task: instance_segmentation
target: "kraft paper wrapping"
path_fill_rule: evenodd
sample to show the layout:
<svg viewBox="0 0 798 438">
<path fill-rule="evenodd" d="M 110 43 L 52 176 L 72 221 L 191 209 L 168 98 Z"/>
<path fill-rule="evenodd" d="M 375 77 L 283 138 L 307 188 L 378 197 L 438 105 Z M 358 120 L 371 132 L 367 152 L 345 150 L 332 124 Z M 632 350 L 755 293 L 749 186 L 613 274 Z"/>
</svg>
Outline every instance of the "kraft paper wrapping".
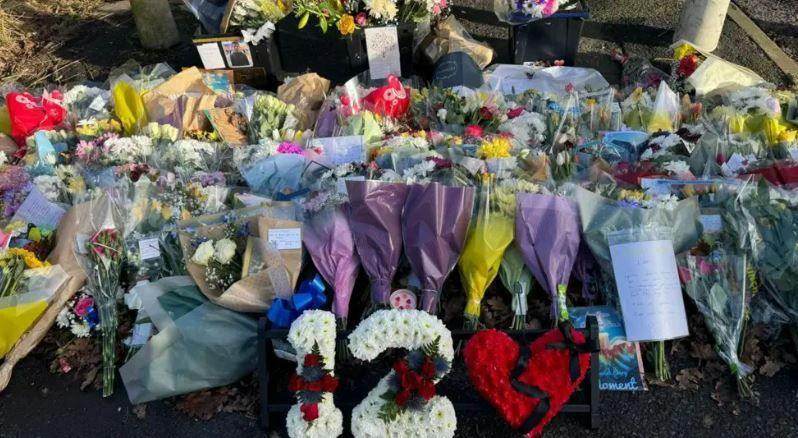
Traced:
<svg viewBox="0 0 798 438">
<path fill-rule="evenodd" d="M 31 352 L 44 337 L 54 323 L 59 313 L 66 304 L 83 285 L 86 279 L 85 274 L 74 253 L 74 244 L 79 224 L 88 220 L 91 212 L 90 203 L 83 203 L 73 207 L 64 215 L 60 223 L 56 237 L 56 245 L 48 258 L 51 264 L 60 266 L 70 276 L 67 281 L 55 295 L 48 308 L 30 330 L 22 336 L 16 344 L 8 353 L 0 366 L 0 391 L 4 390 L 9 383 L 14 366 Z"/>
<path fill-rule="evenodd" d="M 489 45 L 474 40 L 457 19 L 452 14 L 446 19 L 439 23 L 421 44 L 420 50 L 433 64 L 442 56 L 450 53 L 460 51 L 467 54 L 483 69 L 491 63 L 494 55 L 493 49 Z"/>
<path fill-rule="evenodd" d="M 164 124 L 169 124 L 179 129 L 183 132 L 189 130 L 206 130 L 211 126 L 202 111 L 214 108 L 217 96 L 203 81 L 202 72 L 195 67 L 191 67 L 175 75 L 142 96 L 149 120 Z"/>
<path fill-rule="evenodd" d="M 296 107 L 297 111 L 295 112 L 299 122 L 297 129 L 301 131 L 308 129 L 312 129 L 315 125 L 319 110 L 326 97 L 330 87 L 330 81 L 322 77 L 315 73 L 308 73 L 297 77 L 289 82 L 279 86 L 277 92 L 277 97 L 285 103 L 292 104 Z"/>
<path fill-rule="evenodd" d="M 267 258 L 266 263 L 267 269 L 249 275 L 236 282 L 224 291 L 217 290 L 209 287 L 205 280 L 205 268 L 190 261 L 192 251 L 190 247 L 191 236 L 184 230 L 180 230 L 179 237 L 183 249 L 188 273 L 196 283 L 201 292 L 214 303 L 225 308 L 239 312 L 260 313 L 268 310 L 277 293 L 268 269 L 277 268 L 284 266 L 290 279 L 289 287 L 293 291 L 301 269 L 302 249 L 290 250 L 281 250 Z M 255 216 L 244 219 L 249 223 L 249 229 L 258 231 L 251 237 L 259 237 L 265 241 L 268 237 L 268 229 L 273 228 L 302 228 L 299 222 L 260 216 Z M 193 231 L 196 235 L 216 240 L 222 238 L 226 227 L 225 223 L 196 227 Z M 278 285 L 278 288 L 286 286 Z M 238 250 L 244 251 L 242 247 Z"/>
</svg>

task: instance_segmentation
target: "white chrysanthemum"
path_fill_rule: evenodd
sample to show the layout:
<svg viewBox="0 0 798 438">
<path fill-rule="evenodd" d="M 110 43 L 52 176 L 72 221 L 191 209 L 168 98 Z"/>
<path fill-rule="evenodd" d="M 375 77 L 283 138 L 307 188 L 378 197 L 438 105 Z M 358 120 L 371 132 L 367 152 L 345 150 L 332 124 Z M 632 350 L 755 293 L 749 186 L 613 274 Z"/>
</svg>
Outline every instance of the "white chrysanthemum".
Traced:
<svg viewBox="0 0 798 438">
<path fill-rule="evenodd" d="M 175 142 L 167 149 L 164 155 L 164 159 L 171 165 L 192 169 L 201 169 L 205 168 L 209 160 L 214 156 L 216 149 L 213 144 L 192 139 L 183 139 Z"/>
<path fill-rule="evenodd" d="M 71 327 L 71 331 L 76 337 L 81 338 L 89 337 L 91 334 L 91 330 L 87 323 L 80 321 L 75 323 Z"/>
<path fill-rule="evenodd" d="M 106 149 L 105 161 L 117 163 L 135 163 L 143 161 L 153 154 L 152 140 L 146 136 L 133 136 L 131 137 L 122 137 L 109 139 L 103 144 Z"/>
<path fill-rule="evenodd" d="M 389 389 L 388 380 L 394 372 L 392 371 L 382 379 L 360 404 L 353 409 L 351 422 L 352 434 L 357 438 L 405 437 L 409 436 L 418 437 L 442 438 L 453 437 L 456 429 L 457 423 L 454 407 L 449 399 L 441 396 L 435 396 L 419 410 L 405 409 L 393 421 L 387 422 L 379 418 L 380 410 L 385 401 L 380 397 Z"/>
<path fill-rule="evenodd" d="M 325 393 L 322 400 L 318 405 L 319 411 L 319 417 L 311 422 L 305 421 L 301 412 L 299 403 L 293 405 L 289 411 L 286 420 L 286 426 L 288 434 L 291 438 L 333 438 L 339 436 L 343 433 L 343 416 L 341 412 L 334 404 L 333 395 L 329 393 Z"/>
<path fill-rule="evenodd" d="M 210 262 L 214 255 L 214 250 L 213 241 L 209 240 L 200 244 L 191 258 L 191 261 L 196 264 L 203 266 L 207 266 L 209 262 Z"/>
<path fill-rule="evenodd" d="M 671 161 L 665 164 L 664 169 L 674 174 L 678 175 L 682 175 L 690 172 L 690 168 L 688 164 L 684 161 L 680 160 L 674 160 L 676 161 Z"/>
<path fill-rule="evenodd" d="M 302 358 L 312 351 L 314 344 L 318 345 L 319 352 L 323 358 L 326 368 L 333 370 L 335 362 L 335 348 L 336 326 L 334 314 L 328 311 L 318 310 L 309 310 L 304 312 L 293 322 L 289 331 L 288 338 L 289 343 L 295 348 L 298 361 L 297 370 L 297 374 L 301 373 L 302 367 Z"/>
<path fill-rule="evenodd" d="M 383 21 L 390 21 L 396 18 L 397 11 L 397 7 L 393 0 L 363 0 L 369 12 L 369 15 L 375 19 Z"/>
<path fill-rule="evenodd" d="M 66 307 L 61 310 L 57 316 L 56 323 L 59 328 L 69 328 L 71 323 L 70 318 L 70 310 Z"/>
<path fill-rule="evenodd" d="M 393 309 L 377 311 L 359 325 L 349 336 L 349 347 L 355 357 L 362 360 L 373 360 L 380 352 L 393 348 L 417 349 L 431 343 L 439 337 L 439 354 L 449 362 L 454 358 L 454 350 L 450 331 L 445 326 L 437 317 L 426 312 L 417 310 L 399 310 Z"/>
<path fill-rule="evenodd" d="M 38 190 L 45 196 L 45 198 L 51 202 L 57 202 L 59 199 L 61 191 L 63 187 L 63 181 L 58 176 L 44 175 L 36 176 L 33 181 Z"/>
<path fill-rule="evenodd" d="M 235 242 L 229 239 L 225 238 L 220 240 L 216 242 L 215 247 L 214 258 L 220 263 L 224 265 L 228 264 L 232 259 L 235 254 L 236 250 L 236 246 Z"/>
</svg>

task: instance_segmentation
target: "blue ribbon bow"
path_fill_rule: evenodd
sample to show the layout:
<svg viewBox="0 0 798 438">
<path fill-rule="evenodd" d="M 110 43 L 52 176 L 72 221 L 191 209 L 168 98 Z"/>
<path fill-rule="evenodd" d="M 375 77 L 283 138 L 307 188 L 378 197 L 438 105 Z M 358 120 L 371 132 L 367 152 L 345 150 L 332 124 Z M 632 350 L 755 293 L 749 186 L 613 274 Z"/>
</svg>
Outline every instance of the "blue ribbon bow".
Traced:
<svg viewBox="0 0 798 438">
<path fill-rule="evenodd" d="M 286 328 L 306 310 L 322 308 L 327 302 L 327 298 L 324 292 L 326 287 L 318 273 L 313 279 L 302 282 L 296 293 L 289 299 L 275 299 L 268 311 L 267 316 L 274 326 L 282 328 Z"/>
</svg>

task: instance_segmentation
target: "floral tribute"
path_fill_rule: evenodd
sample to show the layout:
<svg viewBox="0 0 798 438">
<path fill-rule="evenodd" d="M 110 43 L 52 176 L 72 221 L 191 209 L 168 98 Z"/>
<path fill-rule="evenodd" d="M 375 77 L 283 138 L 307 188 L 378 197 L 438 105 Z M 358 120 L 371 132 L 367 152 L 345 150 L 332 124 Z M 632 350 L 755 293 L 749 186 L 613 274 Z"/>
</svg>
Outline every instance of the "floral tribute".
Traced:
<svg viewBox="0 0 798 438">
<path fill-rule="evenodd" d="M 452 437 L 456 429 L 457 420 L 453 405 L 448 398 L 436 395 L 435 384 L 448 373 L 454 352 L 451 334 L 441 321 L 434 316 L 421 310 L 379 310 L 358 325 L 349 337 L 349 347 L 355 357 L 367 361 L 373 360 L 382 352 L 391 348 L 403 348 L 411 350 L 406 357 L 396 362 L 391 370 L 353 411 L 351 423 L 353 436 L 360 437 L 410 436 L 423 437 Z"/>
<path fill-rule="evenodd" d="M 517 429 L 527 437 L 538 437 L 543 429 L 556 415 L 585 378 L 589 365 L 589 353 L 584 351 L 585 336 L 572 329 L 570 325 L 565 325 L 558 329 L 552 329 L 528 345 L 520 345 L 505 333 L 494 329 L 481 331 L 472 337 L 466 345 L 463 354 L 469 376 L 475 388 L 513 428 Z"/>
<path fill-rule="evenodd" d="M 343 433 L 343 417 L 341 411 L 334 406 L 333 393 L 338 385 L 338 379 L 334 377 L 336 324 L 335 317 L 331 312 L 319 310 L 308 310 L 296 319 L 289 330 L 288 340 L 295 349 L 298 364 L 296 374 L 289 380 L 289 390 L 296 392 L 298 403 L 292 406 L 287 415 L 287 428 L 289 436 L 293 438 L 304 437 L 336 437 Z"/>
</svg>

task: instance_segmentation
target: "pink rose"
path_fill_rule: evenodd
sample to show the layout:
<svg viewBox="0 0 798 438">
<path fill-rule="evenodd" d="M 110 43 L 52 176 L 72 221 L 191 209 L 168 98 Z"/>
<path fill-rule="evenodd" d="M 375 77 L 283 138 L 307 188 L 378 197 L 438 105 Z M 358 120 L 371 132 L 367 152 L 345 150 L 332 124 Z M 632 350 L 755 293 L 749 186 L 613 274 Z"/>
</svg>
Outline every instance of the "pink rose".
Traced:
<svg viewBox="0 0 798 438">
<path fill-rule="evenodd" d="M 366 24 L 367 18 L 366 14 L 363 12 L 359 12 L 355 17 L 355 23 L 359 26 L 363 26 Z"/>
<path fill-rule="evenodd" d="M 464 134 L 466 138 L 482 138 L 482 137 L 484 133 L 483 128 L 478 125 L 470 125 L 465 128 Z"/>
<path fill-rule="evenodd" d="M 438 3 L 441 8 L 446 8 L 448 3 L 447 4 L 447 0 L 440 0 Z"/>
<path fill-rule="evenodd" d="M 80 299 L 76 304 L 74 308 L 74 311 L 77 316 L 82 317 L 86 316 L 94 305 L 94 301 L 92 297 L 87 296 Z"/>
<path fill-rule="evenodd" d="M 435 5 L 434 7 L 433 5 L 432 11 L 433 15 L 439 15 L 441 11 L 441 9 L 439 5 Z"/>
</svg>

